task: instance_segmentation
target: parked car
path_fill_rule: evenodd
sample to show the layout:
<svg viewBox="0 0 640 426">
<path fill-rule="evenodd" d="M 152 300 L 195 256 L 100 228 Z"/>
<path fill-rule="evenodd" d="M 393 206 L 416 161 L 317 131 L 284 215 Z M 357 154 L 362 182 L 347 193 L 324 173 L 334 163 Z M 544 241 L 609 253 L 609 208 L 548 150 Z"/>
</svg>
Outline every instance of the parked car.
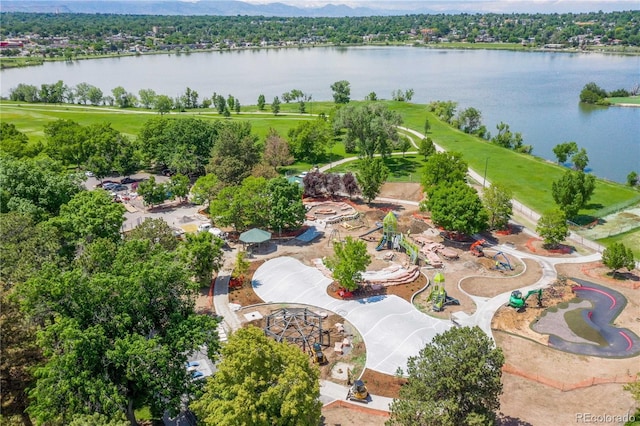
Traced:
<svg viewBox="0 0 640 426">
<path fill-rule="evenodd" d="M 128 187 L 125 185 L 120 184 L 116 184 L 110 189 L 113 191 L 123 191 L 128 190 Z"/>
<path fill-rule="evenodd" d="M 94 177 L 94 173 L 90 171 L 85 171 L 85 176 L 90 177 Z"/>
<path fill-rule="evenodd" d="M 111 180 L 103 180 L 103 181 L 97 184 L 96 183 L 96 188 L 102 188 L 107 184 L 116 184 L 118 183 Z"/>
<path fill-rule="evenodd" d="M 205 232 L 211 229 L 212 225 L 209 223 L 203 223 L 198 226 L 198 232 Z"/>
<path fill-rule="evenodd" d="M 137 182 L 137 180 L 133 178 L 129 177 L 126 177 L 120 180 L 121 185 L 122 184 L 130 184 L 136 182 Z"/>
<path fill-rule="evenodd" d="M 107 182 L 102 184 L 102 188 L 106 190 L 113 190 L 113 188 L 114 188 L 119 185 L 120 184 L 118 184 L 114 182 Z"/>
</svg>

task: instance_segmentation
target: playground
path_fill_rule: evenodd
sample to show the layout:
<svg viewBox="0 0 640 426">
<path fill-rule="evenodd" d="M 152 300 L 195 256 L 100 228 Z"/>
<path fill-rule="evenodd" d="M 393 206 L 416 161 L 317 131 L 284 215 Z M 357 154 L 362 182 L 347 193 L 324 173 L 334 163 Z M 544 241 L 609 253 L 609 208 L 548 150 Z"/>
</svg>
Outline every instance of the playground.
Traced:
<svg viewBox="0 0 640 426">
<path fill-rule="evenodd" d="M 352 359 L 334 352 L 333 346 L 323 350 L 330 360 L 323 377 L 331 379 L 331 370 L 338 362 L 363 366 L 363 378 L 372 394 L 395 397 L 400 386 L 394 373 L 402 358 L 418 350 L 441 324 L 451 326 L 450 318 L 474 316 L 483 302 L 506 294 L 491 325 L 493 337 L 505 353 L 506 362 L 501 410 L 505 425 L 515 418 L 522 424 L 548 424 L 569 423 L 574 420 L 568 415 L 584 409 L 584 398 L 596 400 L 588 407 L 606 413 L 625 412 L 632 404 L 630 397 L 620 388 L 637 369 L 637 357 L 604 358 L 558 350 L 549 345 L 549 334 L 537 333 L 530 325 L 550 306 L 568 302 L 575 297 L 570 287 L 553 286 L 543 292 L 543 308 L 538 308 L 533 295 L 526 301 L 527 307 L 521 312 L 506 305 L 511 291 L 522 291 L 523 296 L 547 274 L 540 259 L 550 259 L 558 273 L 616 289 L 628 302 L 615 319 L 615 325 L 637 335 L 639 306 L 637 270 L 622 281 L 609 278 L 599 262 L 569 263 L 588 252 L 579 246 L 569 254 L 559 254 L 530 243 L 533 236 L 518 229 L 507 235 L 486 235 L 485 255 L 479 258 L 469 251 L 470 244 L 462 245 L 447 241 L 413 206 L 386 201 L 370 205 L 349 202 L 359 217 L 325 225 L 323 236 L 307 243 L 278 241 L 275 252 L 255 256 L 258 284 L 230 294 L 235 303 L 244 307 L 255 303 L 272 302 L 264 305 L 241 308 L 239 316 L 255 311 L 267 313 L 295 303 L 319 306 L 324 299 L 329 329 L 337 323 L 351 324 L 362 337 L 359 347 L 363 352 Z M 368 269 L 372 272 L 412 267 L 412 254 L 393 235 L 380 247 L 384 232 L 384 219 L 391 212 L 397 220 L 396 231 L 420 250 L 428 243 L 419 240 L 421 235 L 438 246 L 436 252 L 443 265 L 436 268 L 421 257 L 419 279 L 403 284 L 374 286 L 373 281 L 363 287 L 362 292 L 346 299 L 331 291 L 332 281 L 321 274 L 312 279 L 288 261 L 269 272 L 277 278 L 277 286 L 266 285 L 261 271 L 274 261 L 285 257 L 296 259 L 305 268 L 316 268 L 314 260 L 333 255 L 332 244 L 349 236 L 365 240 L 373 261 Z M 440 272 L 445 280 L 439 283 L 449 297 L 456 299 L 460 304 L 444 304 L 441 311 L 434 311 L 431 298 L 435 277 Z M 545 407 L 545 415 L 550 417 L 548 422 L 539 421 L 539 410 L 529 404 L 533 400 Z M 421 331 L 412 336 L 398 335 L 398 330 L 412 329 L 411 323 Z M 571 330 L 570 322 L 564 314 L 556 316 L 555 321 Z M 415 294 L 414 305 L 423 312 L 404 310 Z M 456 252 L 457 256 L 446 257 L 441 254 L 442 246 Z M 318 205 L 319 209 L 334 209 L 338 214 L 343 207 Z M 321 281 L 321 285 L 302 288 L 300 284 Z M 504 253 L 499 258 L 500 268 L 496 268 L 494 256 L 499 252 Z M 375 317 L 367 318 L 367 311 L 372 311 Z"/>
</svg>

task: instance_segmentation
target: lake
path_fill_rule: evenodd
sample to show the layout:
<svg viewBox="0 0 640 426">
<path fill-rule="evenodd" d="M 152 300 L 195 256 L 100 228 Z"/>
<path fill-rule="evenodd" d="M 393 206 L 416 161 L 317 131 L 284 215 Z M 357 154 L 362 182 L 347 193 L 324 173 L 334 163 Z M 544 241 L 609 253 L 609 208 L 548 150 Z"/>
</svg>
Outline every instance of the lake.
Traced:
<svg viewBox="0 0 640 426">
<path fill-rule="evenodd" d="M 589 53 L 495 51 L 491 50 L 441 50 L 406 46 L 402 47 L 326 47 L 164 54 L 65 62 L 53 62 L 37 67 L 4 70 L 0 72 L 1 94 L 7 96 L 11 88 L 21 83 L 37 85 L 63 80 L 69 87 L 85 81 L 100 88 L 107 95 L 118 85 L 133 93 L 149 88 L 172 97 L 180 96 L 188 86 L 198 92 L 201 100 L 216 93 L 235 96 L 244 105 L 256 104 L 259 95 L 264 94 L 269 104 L 274 97 L 296 88 L 312 95 L 313 100 L 332 100 L 331 84 L 339 80 L 350 81 L 352 99 L 360 100 L 373 91 L 381 99 L 391 99 L 393 91 L 411 89 L 415 92 L 412 102 L 425 103 L 436 100 L 452 100 L 459 103 L 458 110 L 473 106 L 482 112 L 483 122 L 492 134 L 497 133 L 496 126 L 501 121 L 507 123 L 512 131 L 522 133 L 525 144 L 533 145 L 533 155 L 553 160 L 552 148 L 561 142 L 572 141 L 587 149 L 590 160 L 589 168 L 595 175 L 623 183 L 631 170 L 640 171 L 640 108 L 612 107 L 589 107 L 578 104 L 579 94 L 585 84 L 592 81 L 608 91 L 620 88 L 630 89 L 640 82 L 640 57 Z"/>
</svg>

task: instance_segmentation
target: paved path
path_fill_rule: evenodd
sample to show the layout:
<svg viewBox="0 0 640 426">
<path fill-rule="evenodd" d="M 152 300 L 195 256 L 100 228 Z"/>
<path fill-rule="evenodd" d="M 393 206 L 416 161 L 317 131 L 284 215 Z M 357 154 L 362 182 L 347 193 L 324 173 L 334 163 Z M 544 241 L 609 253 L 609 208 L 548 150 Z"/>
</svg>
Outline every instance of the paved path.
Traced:
<svg viewBox="0 0 640 426">
<path fill-rule="evenodd" d="M 431 317 L 420 312 L 405 300 L 396 296 L 377 296 L 356 300 L 338 300 L 328 295 L 326 290 L 333 280 L 326 277 L 316 268 L 310 267 L 291 257 L 279 257 L 266 262 L 258 268 L 254 275 L 253 282 L 254 290 L 264 302 L 308 304 L 332 311 L 344 317 L 355 327 L 366 342 L 367 356 L 365 367 L 385 374 L 394 375 L 399 366 L 406 371 L 407 358 L 416 354 L 437 335 L 452 327 L 452 323 Z"/>
</svg>

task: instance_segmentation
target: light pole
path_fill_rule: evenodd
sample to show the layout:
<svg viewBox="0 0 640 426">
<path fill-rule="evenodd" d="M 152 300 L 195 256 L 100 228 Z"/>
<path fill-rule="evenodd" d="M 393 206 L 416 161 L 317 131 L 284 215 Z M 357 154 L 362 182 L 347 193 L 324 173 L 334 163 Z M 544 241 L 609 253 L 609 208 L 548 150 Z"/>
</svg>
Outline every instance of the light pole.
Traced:
<svg viewBox="0 0 640 426">
<path fill-rule="evenodd" d="M 489 157 L 487 157 L 485 163 L 484 175 L 483 180 L 483 188 L 485 188 L 486 177 L 488 164 Z"/>
</svg>

